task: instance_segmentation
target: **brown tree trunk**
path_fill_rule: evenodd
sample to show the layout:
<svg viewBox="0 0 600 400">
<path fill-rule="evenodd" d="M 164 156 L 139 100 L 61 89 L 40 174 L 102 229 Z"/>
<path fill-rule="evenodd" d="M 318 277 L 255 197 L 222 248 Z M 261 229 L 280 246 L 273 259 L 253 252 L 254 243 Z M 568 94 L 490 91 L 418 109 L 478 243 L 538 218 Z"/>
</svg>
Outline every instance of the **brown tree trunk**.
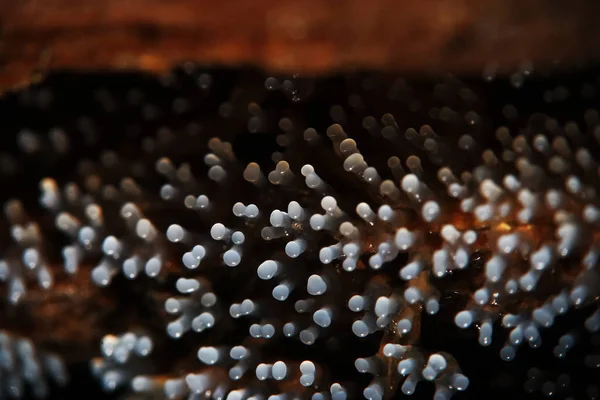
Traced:
<svg viewBox="0 0 600 400">
<path fill-rule="evenodd" d="M 554 1 L 534 0 L 237 0 L 224 1 L 203 0 L 0 0 L 0 88 L 6 88 L 29 81 L 48 69 L 133 68 L 161 72 L 182 61 L 232 65 L 247 64 L 279 72 L 319 73 L 350 68 L 394 69 L 409 72 L 435 71 L 439 69 L 480 73 L 485 66 L 515 68 L 524 62 L 547 63 L 558 59 L 569 62 L 595 57 L 600 47 L 600 2 L 593 0 Z"/>
</svg>

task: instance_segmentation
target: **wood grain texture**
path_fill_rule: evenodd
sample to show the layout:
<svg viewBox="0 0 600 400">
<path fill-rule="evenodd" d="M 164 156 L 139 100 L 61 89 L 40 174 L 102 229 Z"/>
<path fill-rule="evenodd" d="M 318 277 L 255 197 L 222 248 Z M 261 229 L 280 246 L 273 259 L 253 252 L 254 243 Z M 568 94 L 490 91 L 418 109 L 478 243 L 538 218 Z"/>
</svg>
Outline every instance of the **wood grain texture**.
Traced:
<svg viewBox="0 0 600 400">
<path fill-rule="evenodd" d="M 250 65 L 281 72 L 321 73 L 350 68 L 393 69 L 408 72 L 445 70 L 479 72 L 487 65 L 515 68 L 524 61 L 547 63 L 557 59 L 570 61 L 595 57 L 600 49 L 600 24 L 596 23 L 600 10 L 600 2 L 589 0 L 560 1 L 526 0 L 233 0 L 225 1 L 200 0 L 0 0 L 0 87 L 5 88 L 35 79 L 36 73 L 58 68 L 80 69 L 131 68 L 160 72 L 183 60 L 211 64 Z"/>
</svg>

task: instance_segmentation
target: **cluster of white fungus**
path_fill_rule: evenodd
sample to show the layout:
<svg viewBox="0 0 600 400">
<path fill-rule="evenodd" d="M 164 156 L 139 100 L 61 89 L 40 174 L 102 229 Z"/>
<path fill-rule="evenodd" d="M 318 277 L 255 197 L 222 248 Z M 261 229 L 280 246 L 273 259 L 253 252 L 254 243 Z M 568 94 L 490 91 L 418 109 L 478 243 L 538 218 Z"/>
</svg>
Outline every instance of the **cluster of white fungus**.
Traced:
<svg viewBox="0 0 600 400">
<path fill-rule="evenodd" d="M 599 167 L 587 145 L 600 138 L 597 112 L 588 135 L 572 125 L 548 128 L 549 132 L 497 128 L 495 143 L 486 146 L 470 133 L 445 136 L 427 125 L 404 129 L 391 113 L 364 116 L 360 128 L 346 123 L 350 112 L 339 106 L 330 112 L 334 122 L 322 134 L 289 116 L 278 120 L 277 150 L 269 162 L 239 157 L 233 142 L 236 136 L 213 127 L 206 135 L 171 132 L 141 146 L 149 169 L 115 151 L 104 151 L 98 161 L 83 165 L 74 181 L 41 180 L 39 202 L 53 219 L 54 229 L 68 243 L 60 251 L 66 275 L 89 274 L 92 284 L 109 290 L 116 280 L 150 282 L 168 294 L 161 298 L 167 322 L 160 342 L 182 341 L 195 344 L 193 360 L 169 371 L 150 368 L 155 338 L 129 327 L 103 338 L 100 357 L 92 359 L 92 370 L 108 392 L 126 387 L 141 396 L 173 399 L 286 400 L 301 398 L 342 400 L 360 393 L 368 400 L 387 399 L 397 391 L 410 396 L 421 385 L 434 385 L 434 400 L 445 400 L 469 388 L 469 379 L 459 365 L 460 356 L 421 344 L 421 318 L 441 313 L 449 291 L 464 297 L 450 317 L 458 330 L 475 330 L 480 346 L 490 346 L 502 328 L 508 333 L 498 356 L 507 361 L 517 358 L 519 346 L 541 347 L 543 333 L 564 313 L 598 304 L 600 293 L 600 236 Z M 44 237 L 19 200 L 11 200 L 3 206 L 13 245 L 0 256 L 0 279 L 6 282 L 8 301 L 17 305 L 27 294 L 27 282 L 33 279 L 45 290 L 53 287 Z M 61 382 L 65 376 L 56 358 L 37 359 L 31 345 L 0 333 L 0 368 L 10 379 L 25 379 L 41 392 L 41 364 Z M 369 376 L 365 387 L 343 380 L 311 348 L 341 353 L 347 340 L 377 340 L 380 349 L 353 360 L 357 374 Z M 249 131 L 260 131 L 269 121 L 258 103 L 249 104 Z M 554 347 L 554 356 L 564 358 L 577 343 L 577 334 L 565 333 Z M 592 335 L 600 332 L 600 309 L 586 318 L 584 328 Z M 34 152 L 41 144 L 25 133 L 18 138 L 25 151 Z M 67 152 L 69 140 L 58 130 L 51 136 Z M 591 353 L 584 361 L 589 368 L 600 367 L 600 355 Z M 470 110 L 465 117 L 467 125 L 479 124 L 479 115 Z M 567 378 L 543 384 L 541 391 L 551 392 Z M 236 110 L 229 102 L 219 109 L 224 120 Z M 436 109 L 439 118 L 457 118 L 457 111 Z M 473 290 L 453 284 L 453 279 L 468 279 Z M 266 88 L 280 87 L 276 78 L 269 78 Z M 288 347 L 301 348 L 300 354 L 277 350 Z M 20 384 L 10 384 L 9 391 L 20 390 Z"/>
<path fill-rule="evenodd" d="M 50 353 L 38 352 L 31 340 L 13 336 L 4 331 L 0 331 L 0 382 L 0 397 L 19 398 L 29 394 L 36 398 L 45 398 L 49 392 L 49 386 L 45 376 L 50 378 L 56 385 L 63 386 L 67 384 L 68 380 L 66 369 L 60 357 Z"/>
</svg>

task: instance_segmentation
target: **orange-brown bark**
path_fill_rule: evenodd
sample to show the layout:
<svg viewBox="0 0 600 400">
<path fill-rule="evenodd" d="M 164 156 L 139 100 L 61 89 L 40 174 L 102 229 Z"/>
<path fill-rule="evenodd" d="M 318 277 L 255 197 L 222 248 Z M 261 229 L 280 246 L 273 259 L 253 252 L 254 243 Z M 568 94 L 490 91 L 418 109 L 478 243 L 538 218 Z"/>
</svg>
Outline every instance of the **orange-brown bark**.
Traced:
<svg viewBox="0 0 600 400">
<path fill-rule="evenodd" d="M 600 25 L 595 23 L 600 11 L 600 3 L 592 0 L 557 1 L 529 0 L 369 0 L 233 0 L 229 1 L 197 0 L 19 0 L 0 0 L 0 87 L 5 88 L 31 80 L 34 72 L 57 68 L 81 69 L 100 68 L 132 68 L 161 72 L 182 61 L 229 65 L 248 64 L 275 71 L 315 73 L 351 68 L 397 69 L 405 72 L 447 70 L 479 72 L 487 65 L 517 67 L 524 61 L 549 62 L 558 58 L 570 61 L 594 57 L 600 48 Z"/>
</svg>

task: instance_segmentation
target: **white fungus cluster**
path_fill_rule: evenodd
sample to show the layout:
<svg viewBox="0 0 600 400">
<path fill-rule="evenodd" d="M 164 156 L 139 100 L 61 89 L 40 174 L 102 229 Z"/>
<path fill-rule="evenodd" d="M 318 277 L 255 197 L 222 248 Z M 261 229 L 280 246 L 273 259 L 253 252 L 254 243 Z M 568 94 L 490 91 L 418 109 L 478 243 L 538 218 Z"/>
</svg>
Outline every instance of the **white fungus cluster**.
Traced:
<svg viewBox="0 0 600 400">
<path fill-rule="evenodd" d="M 109 290 L 117 280 L 150 281 L 168 293 L 161 301 L 167 321 L 162 340 L 194 343 L 193 361 L 169 371 L 155 371 L 147 366 L 154 355 L 152 337 L 131 332 L 103 337 L 100 357 L 92 360 L 92 370 L 107 391 L 127 387 L 136 394 L 173 399 L 281 400 L 301 398 L 343 400 L 359 392 L 369 400 L 387 399 L 397 392 L 412 395 L 420 382 L 431 382 L 435 400 L 447 400 L 470 385 L 454 354 L 420 344 L 422 317 L 441 314 L 448 292 L 458 293 L 466 299 L 450 316 L 457 328 L 476 331 L 480 346 L 491 346 L 497 330 L 507 329 L 507 339 L 498 356 L 507 361 L 514 359 L 520 346 L 540 347 L 544 331 L 566 312 L 598 304 L 600 293 L 600 205 L 597 194 L 600 169 L 586 145 L 593 140 L 569 125 L 561 135 L 513 132 L 503 126 L 496 131 L 497 142 L 487 149 L 469 134 L 446 138 L 429 126 L 402 131 L 392 113 L 366 117 L 354 140 L 343 124 L 348 117 L 341 106 L 330 112 L 335 122 L 321 136 L 315 128 L 300 129 L 293 118 L 281 118 L 277 144 L 286 151 L 275 151 L 270 162 L 242 160 L 234 149 L 232 135 L 210 132 L 210 138 L 182 133 L 146 143 L 143 156 L 151 167 L 142 172 L 137 163 L 110 151 L 83 169 L 78 183 L 43 179 L 39 201 L 53 218 L 55 230 L 69 242 L 60 251 L 66 274 L 89 274 L 92 284 Z M 27 281 L 34 278 L 46 290 L 53 285 L 39 228 L 16 199 L 4 207 L 14 245 L 0 260 L 0 278 L 8 283 L 8 299 L 15 304 L 25 295 Z M 353 361 L 357 373 L 369 376 L 365 388 L 336 378 L 331 366 L 310 352 L 316 348 L 338 353 L 348 337 L 357 341 L 376 338 L 380 349 Z M 563 359 L 577 342 L 576 335 L 567 333 L 556 344 L 553 355 Z M 248 130 L 259 131 L 266 118 L 256 103 L 251 103 Z M 592 335 L 600 331 L 600 311 L 596 311 L 586 319 L 584 328 Z M 478 285 L 472 291 L 453 285 L 453 279 L 466 278 Z M 374 155 L 359 148 L 376 140 L 381 151 Z M 302 349 L 303 358 L 277 350 L 296 346 Z M 597 353 L 585 359 L 591 369 L 600 365 Z M 437 113 L 451 120 L 457 112 L 437 109 Z M 479 116 L 471 110 L 465 118 L 474 125 Z M 224 118 L 235 110 L 229 105 L 221 113 Z M 22 146 L 32 148 L 31 138 L 24 137 Z"/>
<path fill-rule="evenodd" d="M 143 359 L 152 353 L 153 347 L 153 342 L 148 336 L 137 334 L 133 332 L 128 332 L 118 336 L 110 335 L 105 336 L 102 340 L 100 348 L 102 357 L 98 357 L 91 360 L 91 366 L 92 374 L 99 379 L 104 390 L 112 392 L 127 385 L 131 384 L 131 388 L 134 392 L 147 390 L 148 386 L 152 386 L 151 379 L 145 377 L 139 373 L 147 370 L 147 362 Z"/>
<path fill-rule="evenodd" d="M 0 331 L 0 397 L 19 398 L 29 394 L 35 398 L 43 398 L 48 395 L 49 387 L 46 377 L 50 378 L 57 386 L 63 386 L 67 384 L 68 378 L 65 366 L 59 357 L 51 353 L 38 352 L 32 342 L 28 339 L 13 336 L 4 331 Z"/>
</svg>

